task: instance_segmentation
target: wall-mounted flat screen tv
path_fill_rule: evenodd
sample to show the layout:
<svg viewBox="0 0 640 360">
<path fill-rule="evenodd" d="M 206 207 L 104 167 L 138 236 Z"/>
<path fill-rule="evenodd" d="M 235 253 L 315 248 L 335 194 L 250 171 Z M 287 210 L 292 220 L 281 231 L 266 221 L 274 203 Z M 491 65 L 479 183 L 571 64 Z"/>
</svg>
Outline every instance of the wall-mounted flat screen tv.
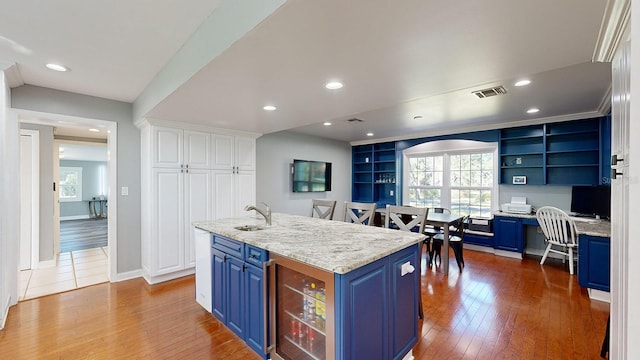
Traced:
<svg viewBox="0 0 640 360">
<path fill-rule="evenodd" d="M 331 191 L 331 163 L 327 162 L 313 161 L 294 159 L 292 172 L 293 174 L 293 192 L 316 192 Z"/>
</svg>

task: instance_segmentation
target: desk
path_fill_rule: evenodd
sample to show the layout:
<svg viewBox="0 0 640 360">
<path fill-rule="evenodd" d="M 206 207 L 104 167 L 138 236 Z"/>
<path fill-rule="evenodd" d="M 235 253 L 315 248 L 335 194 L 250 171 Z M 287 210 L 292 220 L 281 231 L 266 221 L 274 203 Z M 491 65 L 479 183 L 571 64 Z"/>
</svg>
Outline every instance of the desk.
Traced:
<svg viewBox="0 0 640 360">
<path fill-rule="evenodd" d="M 444 234 L 444 239 L 443 243 L 444 247 L 443 252 L 444 256 L 442 262 L 442 269 L 444 274 L 448 276 L 449 264 L 449 226 L 454 224 L 462 218 L 462 215 L 449 214 L 432 212 L 430 211 L 427 216 L 426 222 L 425 223 L 430 225 L 437 226 L 443 228 Z M 386 209 L 380 208 L 381 209 L 376 209 L 376 213 L 380 214 L 382 220 L 381 223 L 384 224 L 384 217 L 386 213 Z"/>
</svg>

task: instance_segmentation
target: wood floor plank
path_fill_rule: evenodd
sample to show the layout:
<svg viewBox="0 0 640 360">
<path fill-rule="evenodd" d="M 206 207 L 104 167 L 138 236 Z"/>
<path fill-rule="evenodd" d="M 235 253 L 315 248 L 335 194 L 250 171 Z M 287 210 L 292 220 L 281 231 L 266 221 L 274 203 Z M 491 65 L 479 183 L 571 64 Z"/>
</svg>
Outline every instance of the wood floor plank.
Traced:
<svg viewBox="0 0 640 360">
<path fill-rule="evenodd" d="M 77 220 L 66 220 L 60 222 L 60 250 L 62 253 L 100 247 L 104 247 L 108 245 L 107 234 L 107 219 L 81 219 Z"/>
<path fill-rule="evenodd" d="M 598 359 L 609 310 L 608 304 L 590 300 L 586 292 L 561 264 L 550 262 L 541 267 L 536 259 L 516 260 L 465 250 L 465 267 L 462 274 L 454 267 L 446 278 L 441 272 L 422 267 L 422 291 L 425 319 L 419 322 L 419 342 L 414 348 L 415 359 Z M 10 310 L 5 330 L 0 331 L 0 359 L 260 359 L 239 338 L 194 301 L 194 277 L 189 277 L 150 286 L 142 278 L 111 284 L 100 284 L 73 291 L 21 302 Z"/>
</svg>

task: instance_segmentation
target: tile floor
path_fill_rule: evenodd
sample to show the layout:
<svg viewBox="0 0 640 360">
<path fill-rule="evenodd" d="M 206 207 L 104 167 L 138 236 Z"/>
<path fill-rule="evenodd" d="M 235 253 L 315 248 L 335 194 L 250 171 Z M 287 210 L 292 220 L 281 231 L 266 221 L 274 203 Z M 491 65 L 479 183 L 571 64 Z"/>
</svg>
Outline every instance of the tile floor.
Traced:
<svg viewBox="0 0 640 360">
<path fill-rule="evenodd" d="M 59 254 L 56 267 L 41 268 L 37 269 L 20 271 L 19 278 L 19 300 L 25 300 L 51 294 L 75 289 L 108 281 L 107 268 L 107 247 L 101 247 L 69 252 Z"/>
</svg>

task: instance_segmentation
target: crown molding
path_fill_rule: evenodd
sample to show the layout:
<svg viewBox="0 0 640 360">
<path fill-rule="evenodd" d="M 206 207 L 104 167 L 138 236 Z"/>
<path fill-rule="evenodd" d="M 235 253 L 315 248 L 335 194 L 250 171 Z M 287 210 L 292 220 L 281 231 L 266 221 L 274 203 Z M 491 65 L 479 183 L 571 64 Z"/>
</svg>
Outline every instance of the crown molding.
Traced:
<svg viewBox="0 0 640 360">
<path fill-rule="evenodd" d="M 593 62 L 611 62 L 628 25 L 630 20 L 631 10 L 631 0 L 608 0 L 606 7 L 592 58 Z"/>
</svg>

